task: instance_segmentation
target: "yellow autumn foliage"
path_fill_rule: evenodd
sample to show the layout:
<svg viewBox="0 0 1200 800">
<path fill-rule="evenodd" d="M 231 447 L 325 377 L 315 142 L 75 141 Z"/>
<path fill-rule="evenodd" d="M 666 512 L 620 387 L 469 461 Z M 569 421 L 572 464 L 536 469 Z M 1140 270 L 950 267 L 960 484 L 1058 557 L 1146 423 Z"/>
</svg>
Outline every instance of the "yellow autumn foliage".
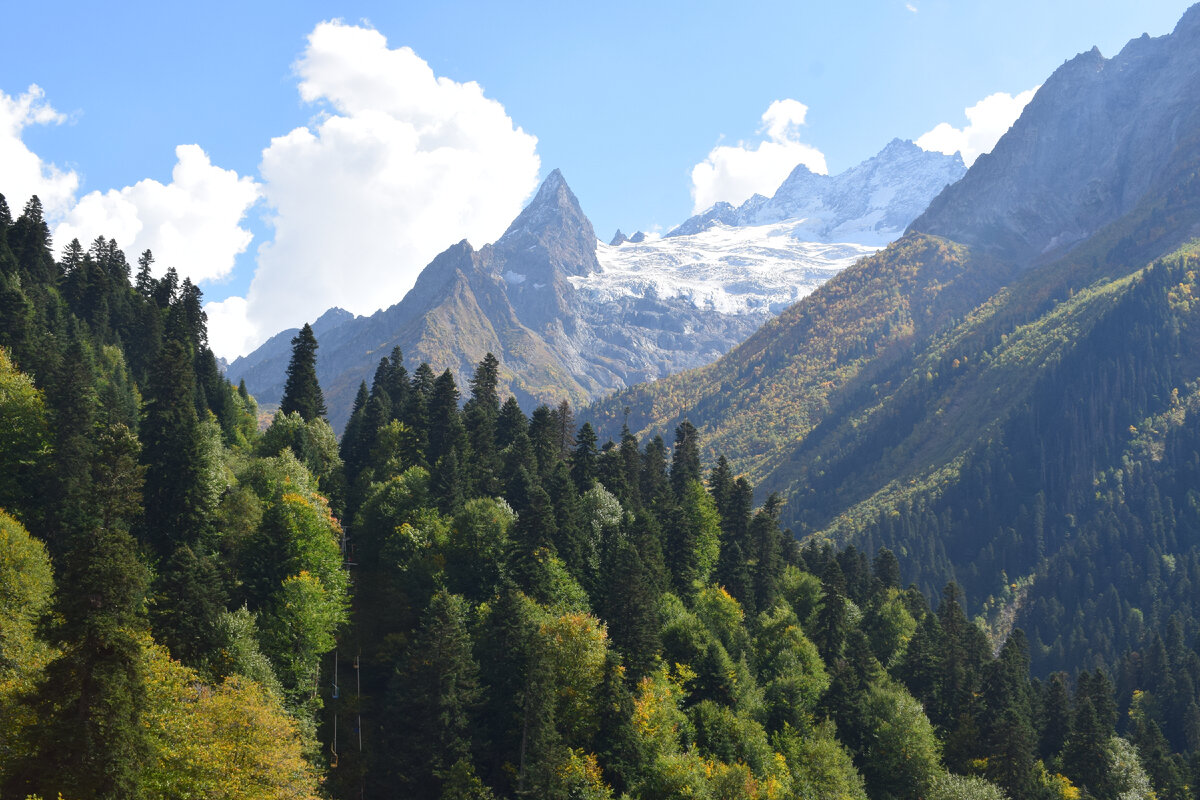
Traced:
<svg viewBox="0 0 1200 800">
<path fill-rule="evenodd" d="M 148 701 L 143 720 L 153 749 L 143 780 L 149 796 L 213 800 L 316 800 L 320 797 L 318 773 L 302 754 L 301 741 L 295 720 L 286 713 L 279 699 L 255 682 L 234 675 L 217 686 L 207 686 L 194 671 L 171 659 L 163 647 L 148 643 L 145 649 Z"/>
</svg>

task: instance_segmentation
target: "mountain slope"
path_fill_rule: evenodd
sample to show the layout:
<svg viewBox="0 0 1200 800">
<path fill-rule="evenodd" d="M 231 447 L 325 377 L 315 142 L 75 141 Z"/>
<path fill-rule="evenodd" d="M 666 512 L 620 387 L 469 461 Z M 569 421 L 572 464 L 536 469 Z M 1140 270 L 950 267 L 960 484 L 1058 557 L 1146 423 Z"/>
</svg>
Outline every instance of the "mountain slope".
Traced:
<svg viewBox="0 0 1200 800">
<path fill-rule="evenodd" d="M 1194 7 L 1184 14 L 1171 36 L 1152 38 L 1144 36 L 1128 43 L 1117 56 L 1107 60 L 1095 48 L 1066 62 L 1048 79 L 1022 113 L 1021 118 L 989 154 L 980 156 L 964 180 L 942 192 L 910 226 L 910 230 L 947 236 L 967 244 L 994 249 L 1016 259 L 1046 261 L 1138 206 L 1140 200 L 1176 168 L 1171 165 L 1200 123 L 1200 84 L 1194 79 L 1200 35 L 1200 10 Z"/>
<path fill-rule="evenodd" d="M 943 188 L 958 181 L 966 171 L 960 156 L 925 151 L 910 141 L 894 139 L 879 154 L 835 176 L 815 174 L 802 164 L 797 166 L 770 199 L 756 194 L 737 208 L 723 201 L 668 232 L 667 237 L 695 234 L 719 224 L 735 227 L 765 225 L 788 220 L 797 221 L 793 233 L 798 240 L 821 242 L 854 242 L 883 246 L 899 237 L 908 225 Z"/>
<path fill-rule="evenodd" d="M 1190 345 L 1200 330 L 1200 316 L 1190 300 L 1195 287 L 1195 258 L 1184 254 L 1146 268 L 1200 232 L 1200 119 L 1187 103 L 1140 119 L 1158 128 L 1132 133 L 1149 95 L 1186 97 L 1200 81 L 1200 12 L 1193 8 L 1171 36 L 1135 42 L 1102 68 L 1081 72 L 1078 58 L 1062 67 L 1042 88 L 1056 98 L 1084 94 L 1129 100 L 1098 117 L 1036 99 L 987 160 L 981 158 L 961 182 L 946 189 L 903 239 L 842 273 L 709 367 L 629 390 L 590 409 L 611 436 L 625 420 L 638 435 L 668 434 L 687 416 L 714 452 L 723 452 L 765 492 L 780 491 L 787 502 L 782 518 L 798 533 L 831 537 L 873 550 L 883 544 L 900 554 L 906 577 L 933 593 L 949 578 L 963 583 L 976 610 L 1016 600 L 1012 584 L 1061 615 L 1069 581 L 1046 572 L 1069 544 L 1108 532 L 1112 514 L 1096 506 L 1096 482 L 1120 467 L 1145 421 L 1167 414 L 1200 375 L 1200 350 Z M 1039 667 L 1114 657 L 1115 644 L 1055 643 L 1047 631 L 1034 655 Z M 1029 199 L 1054 190 L 1045 175 L 1064 175 L 1061 197 L 1047 195 L 1045 216 Z M 1076 151 L 1049 134 L 1082 124 L 1077 141 L 1093 148 Z M 1167 553 L 1190 553 L 1191 539 L 1172 535 Z M 1111 205 L 1089 206 L 1078 187 L 1097 197 L 1122 198 Z M 1069 595 L 1081 614 L 1086 591 L 1080 578 Z M 1114 138 L 1086 128 L 1088 121 L 1114 132 Z M 1133 550 L 1147 546 L 1126 526 Z M 1115 612 L 1106 624 L 1119 630 L 1125 619 Z"/>
<path fill-rule="evenodd" d="M 443 252 L 421 274 L 411 292 L 396 305 L 363 319 L 332 309 L 313 326 L 319 340 L 318 369 L 335 429 L 343 427 L 360 381 L 369 381 L 380 358 L 399 346 L 411 365 L 426 360 L 436 369 L 467 376 L 487 351 L 501 360 L 502 391 L 513 393 L 525 407 L 568 399 L 577 405 L 632 384 L 712 362 L 755 331 L 764 321 L 876 247 L 870 244 L 806 242 L 812 231 L 804 220 L 730 229 L 721 226 L 693 235 L 654 240 L 638 235 L 615 246 L 601 244 L 560 172 L 554 171 L 499 241 L 475 251 L 465 240 Z M 267 405 L 277 402 L 281 394 L 293 331 L 283 331 L 251 354 L 228 365 L 231 380 L 245 379 L 249 391 Z"/>
</svg>

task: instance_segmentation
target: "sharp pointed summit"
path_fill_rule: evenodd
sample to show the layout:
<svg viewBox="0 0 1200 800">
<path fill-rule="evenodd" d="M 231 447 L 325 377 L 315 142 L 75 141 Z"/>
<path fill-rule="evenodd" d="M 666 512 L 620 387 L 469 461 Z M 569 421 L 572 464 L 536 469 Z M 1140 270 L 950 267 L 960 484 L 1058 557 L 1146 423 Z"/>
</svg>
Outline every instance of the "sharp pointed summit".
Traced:
<svg viewBox="0 0 1200 800">
<path fill-rule="evenodd" d="M 496 251 L 513 252 L 534 248 L 543 250 L 551 263 L 568 275 L 585 275 L 600 269 L 595 257 L 596 237 L 592 226 L 560 171 L 555 168 L 543 182 L 534 197 L 495 245 Z"/>
</svg>

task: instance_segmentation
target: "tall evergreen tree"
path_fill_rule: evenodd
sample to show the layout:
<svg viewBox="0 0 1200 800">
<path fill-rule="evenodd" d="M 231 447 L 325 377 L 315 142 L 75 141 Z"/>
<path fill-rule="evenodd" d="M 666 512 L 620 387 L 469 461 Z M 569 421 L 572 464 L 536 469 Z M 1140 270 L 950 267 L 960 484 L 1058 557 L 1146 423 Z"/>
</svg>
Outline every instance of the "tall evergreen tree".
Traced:
<svg viewBox="0 0 1200 800">
<path fill-rule="evenodd" d="M 575 448 L 572 454 L 572 462 L 571 473 L 578 489 L 582 493 L 590 489 L 597 476 L 597 451 L 596 447 L 597 437 L 590 423 L 585 423 L 578 431 Z"/>
<path fill-rule="evenodd" d="M 316 375 L 316 352 L 318 344 L 310 324 L 306 323 L 291 341 L 292 349 L 280 410 L 286 415 L 296 411 L 306 421 L 325 417 L 326 409 L 322 391 Z"/>
<path fill-rule="evenodd" d="M 185 341 L 173 337 L 165 343 L 152 375 L 142 420 L 143 462 L 147 467 L 143 536 L 160 557 L 167 557 L 178 543 L 196 544 L 210 523 L 210 486 L 202 434 L 195 407 L 195 387 L 190 345 Z"/>
<path fill-rule="evenodd" d="M 677 497 L 682 497 L 687 485 L 694 481 L 700 481 L 702 477 L 699 450 L 699 435 L 693 424 L 686 419 L 676 427 L 674 448 L 672 453 L 671 474 L 671 484 Z"/>
<path fill-rule="evenodd" d="M 405 796 L 420 799 L 437 800 L 451 769 L 459 760 L 470 758 L 474 715 L 482 699 L 479 663 L 475 659 L 468 627 L 469 606 L 463 598 L 443 591 L 434 595 L 411 644 L 397 665 L 388 690 L 387 704 L 393 718 L 405 722 L 386 729 L 395 761 L 386 767 L 395 777 Z"/>
<path fill-rule="evenodd" d="M 459 393 L 452 373 L 448 369 L 436 378 L 428 405 L 429 431 L 427 458 L 430 463 L 434 464 L 453 449 L 458 449 L 460 461 L 468 452 L 467 436 L 459 406 Z"/>
</svg>

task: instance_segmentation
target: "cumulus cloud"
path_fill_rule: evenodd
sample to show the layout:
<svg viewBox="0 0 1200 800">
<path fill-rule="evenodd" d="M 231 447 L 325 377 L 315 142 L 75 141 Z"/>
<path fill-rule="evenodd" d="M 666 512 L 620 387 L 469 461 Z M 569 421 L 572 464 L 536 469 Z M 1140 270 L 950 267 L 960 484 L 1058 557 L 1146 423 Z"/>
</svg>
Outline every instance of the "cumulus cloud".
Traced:
<svg viewBox="0 0 1200 800">
<path fill-rule="evenodd" d="M 322 106 L 322 113 L 309 125 L 273 139 L 263 153 L 260 170 L 275 238 L 259 247 L 257 269 L 244 303 L 211 304 L 207 309 L 223 321 L 209 326 L 220 338 L 219 323 L 236 328 L 243 346 L 224 350 L 223 355 L 238 355 L 282 329 L 313 320 L 332 305 L 365 315 L 402 299 L 423 267 L 440 251 L 466 237 L 477 247 L 499 237 L 535 187 L 540 166 L 535 137 L 516 127 L 500 103 L 485 96 L 477 82 L 459 83 L 438 75 L 409 47 L 390 48 L 385 37 L 375 30 L 334 21 L 317 24 L 296 67 L 302 100 Z"/>
<path fill-rule="evenodd" d="M 209 346 L 215 354 L 231 359 L 249 352 L 260 343 L 257 327 L 251 323 L 247 313 L 247 303 L 245 297 L 231 296 L 222 301 L 206 303 L 204 307 L 208 320 L 207 326 Z"/>
<path fill-rule="evenodd" d="M 964 111 L 969 124 L 961 128 L 956 128 L 944 121 L 918 138 L 915 143 L 924 149 L 948 154 L 961 153 L 964 163 L 969 167 L 981 154 L 989 152 L 1020 115 L 1023 109 L 1033 97 L 1039 86 L 1020 93 L 1015 96 L 1001 92 L 989 95 Z"/>
<path fill-rule="evenodd" d="M 22 131 L 31 125 L 57 125 L 66 121 L 66 117 L 54 109 L 45 99 L 43 90 L 35 84 L 24 93 L 14 98 L 0 91 L 0 163 L 3 167 L 1 191 L 5 196 L 13 215 L 18 214 L 32 195 L 38 195 L 46 215 L 52 217 L 61 213 L 71 205 L 79 183 L 79 177 L 71 170 L 64 170 L 46 163 L 26 146 L 22 139 Z"/>
<path fill-rule="evenodd" d="M 94 191 L 82 197 L 54 229 L 54 240 L 61 250 L 72 238 L 78 238 L 85 247 L 100 234 L 116 240 L 131 258 L 146 249 L 153 250 L 159 271 L 171 266 L 194 282 L 218 280 L 227 276 L 234 266 L 236 256 L 246 250 L 253 235 L 239 224 L 259 196 L 259 187 L 252 179 L 213 165 L 205 152 L 196 144 L 177 146 L 177 160 L 169 185 L 149 178 L 119 190 Z"/>
<path fill-rule="evenodd" d="M 802 164 L 815 173 L 827 174 L 828 170 L 824 155 L 817 149 L 799 140 L 799 128 L 805 124 L 808 107 L 793 98 L 773 101 L 762 117 L 762 124 L 759 130 L 766 138 L 754 145 L 743 142 L 733 145 L 717 145 L 705 159 L 692 168 L 693 213 L 700 213 L 719 201 L 740 204 L 756 193 L 770 196 L 797 165 Z"/>
</svg>

